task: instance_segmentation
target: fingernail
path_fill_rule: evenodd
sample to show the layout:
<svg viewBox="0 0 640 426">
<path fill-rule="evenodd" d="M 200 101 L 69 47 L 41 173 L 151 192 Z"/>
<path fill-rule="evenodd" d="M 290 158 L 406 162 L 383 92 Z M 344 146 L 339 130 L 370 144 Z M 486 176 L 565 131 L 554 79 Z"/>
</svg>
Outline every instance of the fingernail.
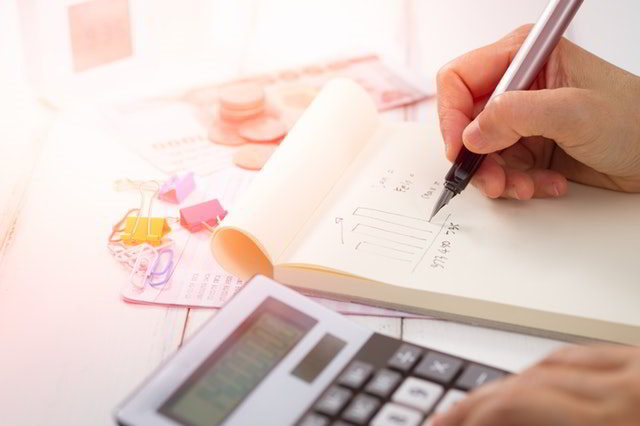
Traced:
<svg viewBox="0 0 640 426">
<path fill-rule="evenodd" d="M 474 178 L 473 183 L 473 185 L 477 188 L 486 196 L 488 196 L 486 191 L 485 188 L 485 183 L 484 179 L 480 178 Z"/>
<path fill-rule="evenodd" d="M 462 138 L 466 146 L 470 146 L 476 148 L 481 148 L 486 145 L 486 141 L 479 127 L 478 121 L 474 120 L 467 126 L 463 132 Z"/>
<path fill-rule="evenodd" d="M 507 195 L 513 198 L 520 200 L 521 198 L 518 193 L 516 186 L 513 184 L 509 184 L 506 189 L 505 191 Z"/>
<path fill-rule="evenodd" d="M 546 192 L 550 195 L 556 197 L 560 196 L 560 192 L 558 184 L 554 183 L 552 184 L 547 186 Z"/>
</svg>

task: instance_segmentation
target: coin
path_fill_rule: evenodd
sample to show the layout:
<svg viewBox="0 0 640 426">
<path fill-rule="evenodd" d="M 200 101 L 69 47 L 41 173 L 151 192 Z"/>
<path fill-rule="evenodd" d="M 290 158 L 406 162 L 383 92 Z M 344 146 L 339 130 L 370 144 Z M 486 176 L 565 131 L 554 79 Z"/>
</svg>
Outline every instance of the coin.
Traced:
<svg viewBox="0 0 640 426">
<path fill-rule="evenodd" d="M 211 141 L 217 144 L 228 145 L 234 146 L 237 145 L 242 145 L 248 141 L 238 135 L 234 127 L 226 124 L 219 121 L 215 121 L 210 125 L 208 136 Z"/>
<path fill-rule="evenodd" d="M 263 107 L 265 100 L 265 93 L 264 88 L 256 84 L 240 84 L 221 88 L 219 94 L 219 99 L 221 107 L 227 110 L 252 110 Z"/>
<path fill-rule="evenodd" d="M 249 141 L 261 143 L 278 141 L 284 137 L 287 131 L 286 125 L 276 118 L 266 116 L 268 117 L 262 117 L 245 122 L 238 127 L 238 134 Z"/>
<path fill-rule="evenodd" d="M 248 144 L 239 148 L 235 153 L 233 159 L 234 164 L 242 168 L 252 170 L 260 170 L 264 165 L 276 149 L 277 145 L 273 144 Z"/>
<path fill-rule="evenodd" d="M 247 120 L 255 117 L 259 115 L 264 112 L 264 105 L 261 105 L 256 108 L 241 110 L 236 110 L 220 107 L 219 112 L 220 118 L 227 121 L 236 122 Z"/>
</svg>

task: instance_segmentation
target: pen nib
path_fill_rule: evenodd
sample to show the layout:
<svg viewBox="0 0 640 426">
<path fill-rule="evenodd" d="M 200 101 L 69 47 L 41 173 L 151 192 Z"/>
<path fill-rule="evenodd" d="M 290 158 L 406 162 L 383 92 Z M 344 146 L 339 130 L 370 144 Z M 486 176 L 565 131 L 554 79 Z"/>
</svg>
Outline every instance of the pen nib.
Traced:
<svg viewBox="0 0 640 426">
<path fill-rule="evenodd" d="M 437 213 L 456 195 L 454 191 L 452 191 L 445 187 L 442 192 L 436 203 L 430 216 L 429 223 Z"/>
</svg>

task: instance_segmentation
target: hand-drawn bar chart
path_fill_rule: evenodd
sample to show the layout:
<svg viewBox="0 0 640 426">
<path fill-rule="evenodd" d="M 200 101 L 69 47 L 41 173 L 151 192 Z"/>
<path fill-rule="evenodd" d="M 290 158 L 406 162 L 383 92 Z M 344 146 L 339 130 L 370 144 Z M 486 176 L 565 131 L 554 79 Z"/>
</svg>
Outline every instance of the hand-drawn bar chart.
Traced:
<svg viewBox="0 0 640 426">
<path fill-rule="evenodd" d="M 408 263 L 420 262 L 435 240 L 446 222 L 438 223 L 431 223 L 426 219 L 383 210 L 364 207 L 357 207 L 352 214 L 355 224 L 350 230 L 351 235 L 356 239 L 355 250 L 359 252 L 370 254 L 391 260 Z"/>
</svg>

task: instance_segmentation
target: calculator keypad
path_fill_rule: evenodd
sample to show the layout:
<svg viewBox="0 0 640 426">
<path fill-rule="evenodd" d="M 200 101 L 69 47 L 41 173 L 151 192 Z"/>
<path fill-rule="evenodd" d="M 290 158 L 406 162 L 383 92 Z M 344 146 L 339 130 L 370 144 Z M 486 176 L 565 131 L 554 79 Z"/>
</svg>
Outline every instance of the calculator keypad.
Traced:
<svg viewBox="0 0 640 426">
<path fill-rule="evenodd" d="M 308 412 L 298 421 L 297 425 L 312 426 L 333 425 L 337 426 L 370 424 L 376 426 L 408 426 L 421 425 L 431 413 L 444 411 L 466 396 L 466 392 L 509 373 L 408 343 L 375 333 L 365 344 L 322 395 L 312 405 Z"/>
</svg>

